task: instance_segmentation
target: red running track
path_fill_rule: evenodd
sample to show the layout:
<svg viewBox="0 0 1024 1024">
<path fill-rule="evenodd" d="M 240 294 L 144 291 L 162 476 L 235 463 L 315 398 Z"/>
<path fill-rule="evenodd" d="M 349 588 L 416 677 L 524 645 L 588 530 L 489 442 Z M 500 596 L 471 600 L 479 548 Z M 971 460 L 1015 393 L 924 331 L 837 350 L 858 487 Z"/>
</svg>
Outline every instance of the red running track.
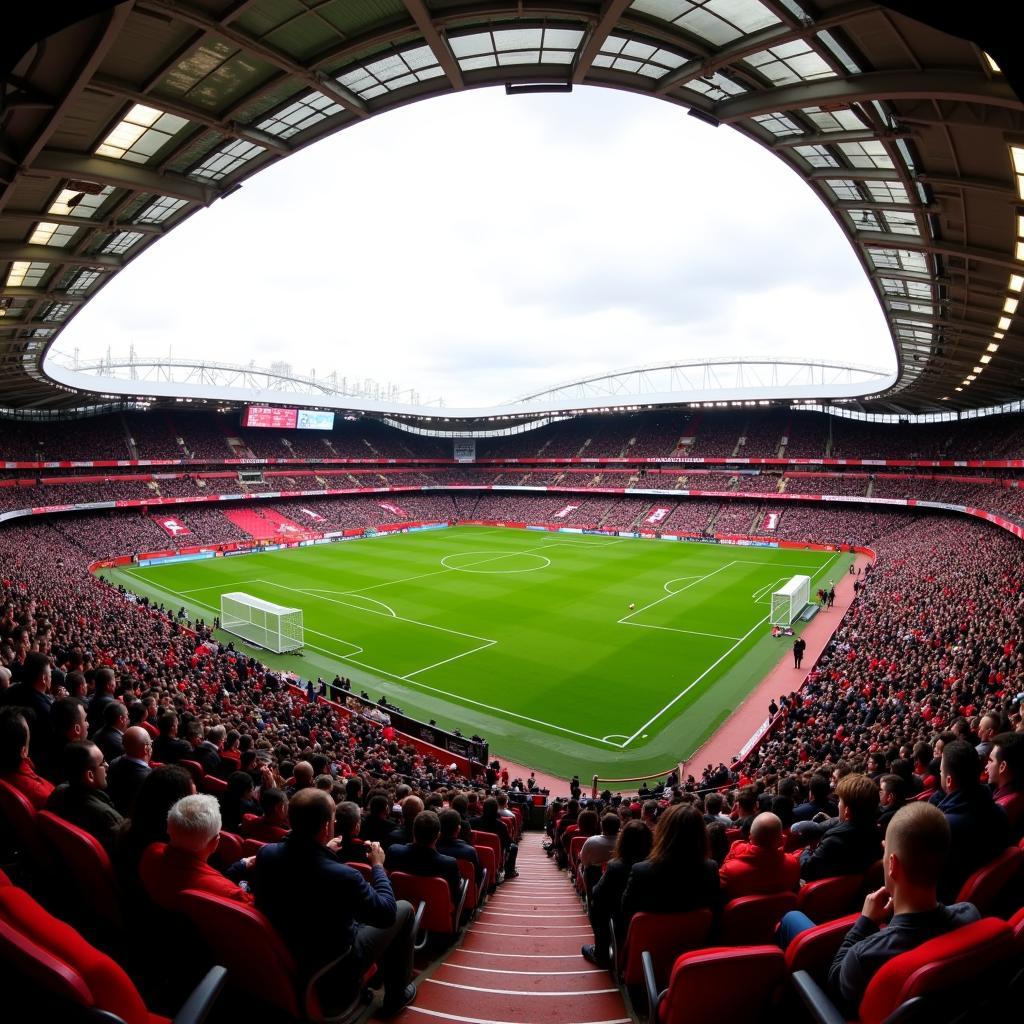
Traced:
<svg viewBox="0 0 1024 1024">
<path fill-rule="evenodd" d="M 401 1024 L 431 1024 L 443 1020 L 460 1024 L 632 1024 L 620 992 L 607 971 L 595 968 L 580 955 L 580 946 L 592 940 L 592 932 L 580 902 L 565 877 L 543 851 L 541 834 L 527 834 L 521 843 L 517 866 L 520 877 L 502 883 L 467 929 L 458 945 L 447 953 L 438 967 L 419 978 L 417 1000 L 396 1019 Z"/>
</svg>

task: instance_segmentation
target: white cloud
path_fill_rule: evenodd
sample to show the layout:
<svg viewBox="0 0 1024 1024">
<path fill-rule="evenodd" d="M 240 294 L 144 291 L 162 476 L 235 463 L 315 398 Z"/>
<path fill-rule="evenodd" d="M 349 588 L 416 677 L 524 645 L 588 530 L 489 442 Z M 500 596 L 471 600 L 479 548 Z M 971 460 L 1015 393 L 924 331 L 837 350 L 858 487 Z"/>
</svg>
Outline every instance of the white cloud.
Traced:
<svg viewBox="0 0 1024 1024">
<path fill-rule="evenodd" d="M 132 264 L 83 311 L 62 337 L 60 347 L 86 357 L 107 351 L 211 357 L 260 365 L 284 359 L 300 373 L 336 371 L 352 380 L 371 378 L 417 390 L 424 401 L 443 397 L 449 405 L 474 405 L 508 398 L 558 382 L 623 366 L 708 355 L 789 355 L 890 367 L 895 363 L 883 318 L 854 253 L 823 205 L 779 160 L 735 132 L 699 124 L 677 107 L 607 90 L 581 89 L 568 96 L 509 97 L 491 88 L 415 104 L 367 121 L 302 151 L 251 180 L 229 199 L 198 213 Z"/>
</svg>

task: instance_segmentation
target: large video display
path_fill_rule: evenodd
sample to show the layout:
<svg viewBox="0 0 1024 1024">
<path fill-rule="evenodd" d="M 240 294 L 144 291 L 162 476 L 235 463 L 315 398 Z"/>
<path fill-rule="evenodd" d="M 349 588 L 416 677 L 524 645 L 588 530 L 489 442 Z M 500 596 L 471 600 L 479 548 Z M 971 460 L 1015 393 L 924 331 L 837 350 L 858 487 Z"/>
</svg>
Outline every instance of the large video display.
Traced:
<svg viewBox="0 0 1024 1024">
<path fill-rule="evenodd" d="M 248 406 L 244 412 L 242 423 L 243 427 L 263 428 L 332 430 L 334 423 L 334 413 L 326 411 L 266 406 Z"/>
</svg>

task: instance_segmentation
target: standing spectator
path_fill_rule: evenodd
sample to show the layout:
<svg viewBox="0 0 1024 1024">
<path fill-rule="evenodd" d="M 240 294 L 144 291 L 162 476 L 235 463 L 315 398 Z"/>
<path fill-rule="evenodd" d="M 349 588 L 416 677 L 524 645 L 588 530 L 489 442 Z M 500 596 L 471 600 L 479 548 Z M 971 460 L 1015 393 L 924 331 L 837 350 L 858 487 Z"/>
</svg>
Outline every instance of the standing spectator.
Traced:
<svg viewBox="0 0 1024 1024">
<path fill-rule="evenodd" d="M 802 660 L 806 647 L 806 641 L 799 635 L 794 641 L 793 645 L 794 665 L 795 670 L 802 668 Z"/>
</svg>

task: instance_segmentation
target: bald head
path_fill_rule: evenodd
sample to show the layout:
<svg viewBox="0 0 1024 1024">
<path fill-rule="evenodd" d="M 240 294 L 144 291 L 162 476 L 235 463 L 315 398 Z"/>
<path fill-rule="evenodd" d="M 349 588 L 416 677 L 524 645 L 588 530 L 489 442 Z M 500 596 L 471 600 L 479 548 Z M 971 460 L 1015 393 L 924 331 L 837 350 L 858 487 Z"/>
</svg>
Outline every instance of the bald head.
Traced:
<svg viewBox="0 0 1024 1024">
<path fill-rule="evenodd" d="M 297 787 L 307 787 L 313 785 L 315 775 L 313 767 L 308 761 L 300 761 L 295 764 L 293 771 L 294 780 Z"/>
<path fill-rule="evenodd" d="M 142 727 L 134 726 L 129 728 L 124 732 L 123 739 L 124 754 L 128 757 L 148 761 L 150 756 L 152 743 L 149 733 Z"/>
<path fill-rule="evenodd" d="M 424 809 L 423 801 L 418 797 L 413 795 L 409 795 L 404 798 L 401 805 L 402 815 L 405 822 L 410 824 L 414 822 L 416 818 Z"/>
<path fill-rule="evenodd" d="M 325 791 L 310 787 L 299 791 L 290 798 L 288 806 L 288 817 L 293 837 L 300 840 L 326 842 L 333 836 L 333 825 L 336 807 L 333 798 Z"/>
<path fill-rule="evenodd" d="M 776 814 L 769 812 L 760 813 L 753 821 L 750 830 L 750 841 L 760 847 L 774 849 L 781 847 L 783 829 L 781 820 Z"/>
</svg>

